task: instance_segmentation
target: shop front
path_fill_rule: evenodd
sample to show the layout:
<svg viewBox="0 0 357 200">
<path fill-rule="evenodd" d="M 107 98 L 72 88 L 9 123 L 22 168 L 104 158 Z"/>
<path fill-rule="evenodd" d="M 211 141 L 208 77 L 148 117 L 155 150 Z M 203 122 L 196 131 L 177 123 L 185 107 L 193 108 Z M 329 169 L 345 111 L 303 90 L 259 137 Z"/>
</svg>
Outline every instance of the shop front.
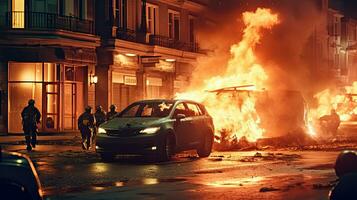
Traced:
<svg viewBox="0 0 357 200">
<path fill-rule="evenodd" d="M 41 124 L 39 128 L 39 132 L 54 132 L 73 131 L 77 129 L 76 120 L 84 108 L 85 97 L 87 80 L 88 68 L 87 66 L 59 63 L 31 62 L 8 62 L 8 117 L 8 133 L 17 133 L 22 132 L 21 119 L 21 115 L 22 109 L 26 106 L 29 99 L 34 99 L 36 103 L 36 107 L 40 110 L 42 117 Z"/>
</svg>

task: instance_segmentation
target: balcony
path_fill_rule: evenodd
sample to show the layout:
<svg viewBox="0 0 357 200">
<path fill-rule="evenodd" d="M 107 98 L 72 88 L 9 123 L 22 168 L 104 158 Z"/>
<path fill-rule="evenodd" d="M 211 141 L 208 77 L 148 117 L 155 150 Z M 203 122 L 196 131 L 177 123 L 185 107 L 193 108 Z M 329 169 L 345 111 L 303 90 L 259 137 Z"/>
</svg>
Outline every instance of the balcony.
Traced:
<svg viewBox="0 0 357 200">
<path fill-rule="evenodd" d="M 117 32 L 117 38 L 120 39 L 133 42 L 142 43 L 146 43 L 145 38 L 145 34 L 126 28 L 118 27 Z"/>
<path fill-rule="evenodd" d="M 184 51 L 194 52 L 198 52 L 199 51 L 199 47 L 197 43 L 187 43 L 177 40 L 164 36 L 154 35 L 150 35 L 149 42 L 150 45 L 156 45 L 164 47 L 176 49 Z"/>
<path fill-rule="evenodd" d="M 0 16 L 0 29 L 16 30 L 20 30 L 22 29 L 26 30 L 43 31 L 64 30 L 68 31 L 75 32 L 90 34 L 94 34 L 94 28 L 93 21 L 80 19 L 75 17 L 67 16 L 63 16 L 56 14 L 51 13 L 33 12 L 25 12 L 15 11 L 13 12 L 8 12 L 7 15 Z"/>
</svg>

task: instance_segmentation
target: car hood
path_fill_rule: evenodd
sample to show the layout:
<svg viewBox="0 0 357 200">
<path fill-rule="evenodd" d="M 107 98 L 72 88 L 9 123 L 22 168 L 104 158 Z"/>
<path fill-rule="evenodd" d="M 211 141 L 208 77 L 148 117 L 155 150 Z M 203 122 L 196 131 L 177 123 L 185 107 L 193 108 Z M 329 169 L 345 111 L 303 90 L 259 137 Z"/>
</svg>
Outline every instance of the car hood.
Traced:
<svg viewBox="0 0 357 200">
<path fill-rule="evenodd" d="M 135 129 L 149 127 L 161 124 L 162 123 L 167 119 L 165 118 L 115 118 L 113 119 L 108 121 L 102 124 L 100 127 L 105 129 L 112 130 L 116 130 L 126 128 L 131 128 Z"/>
</svg>

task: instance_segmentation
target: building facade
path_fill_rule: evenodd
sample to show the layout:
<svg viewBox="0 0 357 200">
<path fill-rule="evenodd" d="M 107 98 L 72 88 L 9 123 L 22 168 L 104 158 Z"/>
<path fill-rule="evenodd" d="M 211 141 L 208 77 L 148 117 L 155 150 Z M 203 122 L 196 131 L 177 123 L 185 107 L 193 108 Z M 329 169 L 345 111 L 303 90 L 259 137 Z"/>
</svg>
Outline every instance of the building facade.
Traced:
<svg viewBox="0 0 357 200">
<path fill-rule="evenodd" d="M 203 4 L 192 1 L 160 0 L 105 0 L 103 5 L 102 1 L 97 1 L 97 14 L 96 21 L 101 23 L 96 23 L 96 28 L 102 39 L 101 46 L 97 48 L 98 62 L 96 69 L 99 81 L 96 87 L 96 102 L 106 108 L 111 104 L 115 104 L 120 109 L 126 107 L 129 103 L 139 99 L 166 98 L 172 98 L 174 94 L 188 84 L 194 63 L 200 54 L 195 35 L 195 27 L 199 18 L 199 13 L 205 8 Z"/>
<path fill-rule="evenodd" d="M 94 33 L 94 0 L 1 0 L 0 5 L 0 99 L 1 103 L 0 116 L 0 132 L 18 133 L 22 132 L 21 111 L 26 106 L 29 99 L 35 99 L 36 105 L 42 113 L 42 122 L 39 130 L 43 132 L 52 132 L 73 131 L 77 129 L 76 121 L 78 116 L 82 112 L 85 105 L 95 105 L 94 95 L 95 91 L 94 84 L 89 84 L 95 71 L 96 59 L 96 48 L 100 43 L 100 38 Z"/>
<path fill-rule="evenodd" d="M 119 110 L 136 100 L 146 98 L 172 98 L 174 94 L 188 84 L 193 67 L 197 57 L 202 55 L 196 42 L 195 28 L 200 17 L 199 13 L 206 7 L 201 1 L 151 0 L 1 0 L 0 6 L 0 133 L 21 133 L 21 111 L 26 106 L 29 99 L 33 98 L 42 114 L 42 121 L 39 132 L 71 132 L 77 130 L 76 120 L 87 104 L 91 106 L 102 105 L 105 110 L 112 104 L 116 104 Z"/>
</svg>

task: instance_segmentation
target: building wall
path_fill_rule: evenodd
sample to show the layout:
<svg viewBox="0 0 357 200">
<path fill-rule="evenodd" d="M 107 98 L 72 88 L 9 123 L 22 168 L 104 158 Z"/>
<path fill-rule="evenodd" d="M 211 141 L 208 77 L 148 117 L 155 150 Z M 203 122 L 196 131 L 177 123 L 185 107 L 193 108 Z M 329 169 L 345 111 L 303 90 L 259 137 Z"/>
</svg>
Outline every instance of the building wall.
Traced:
<svg viewBox="0 0 357 200">
<path fill-rule="evenodd" d="M 0 62 L 0 133 L 8 132 L 7 131 L 7 103 L 7 90 L 8 86 L 7 81 L 7 62 Z"/>
</svg>

